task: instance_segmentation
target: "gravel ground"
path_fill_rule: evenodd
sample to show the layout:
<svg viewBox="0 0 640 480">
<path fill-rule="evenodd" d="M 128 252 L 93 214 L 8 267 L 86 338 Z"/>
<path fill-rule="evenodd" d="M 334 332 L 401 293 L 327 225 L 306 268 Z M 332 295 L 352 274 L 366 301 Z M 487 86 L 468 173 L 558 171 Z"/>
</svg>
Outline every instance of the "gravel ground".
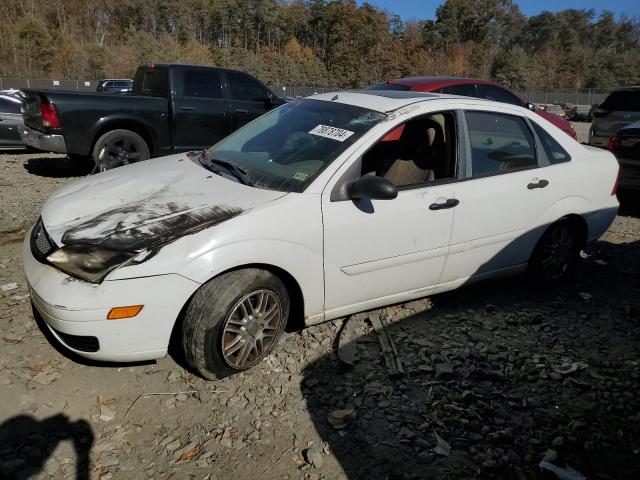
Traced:
<svg viewBox="0 0 640 480">
<path fill-rule="evenodd" d="M 75 358 L 51 345 L 33 318 L 19 253 L 26 228 L 36 220 L 40 204 L 56 188 L 87 173 L 87 167 L 53 155 L 2 154 L 0 162 L 0 478 L 97 478 L 101 479 L 158 478 L 373 479 L 556 478 L 538 465 L 544 459 L 559 468 L 570 467 L 591 479 L 636 479 L 640 470 L 640 319 L 640 203 L 637 196 L 624 198 L 623 209 L 608 232 L 584 252 L 577 276 L 565 285 L 551 289 L 534 288 L 524 277 L 475 285 L 449 293 L 286 334 L 276 353 L 247 373 L 216 382 L 205 382 L 185 368 L 179 352 L 157 362 L 131 365 L 95 364 Z M 351 367 L 338 360 L 338 344 L 356 357 Z"/>
</svg>

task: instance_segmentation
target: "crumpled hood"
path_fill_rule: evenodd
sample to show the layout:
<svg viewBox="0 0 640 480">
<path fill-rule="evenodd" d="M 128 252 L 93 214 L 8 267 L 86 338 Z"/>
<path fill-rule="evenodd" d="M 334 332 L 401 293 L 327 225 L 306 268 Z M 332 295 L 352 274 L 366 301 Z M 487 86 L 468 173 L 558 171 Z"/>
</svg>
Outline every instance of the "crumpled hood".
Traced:
<svg viewBox="0 0 640 480">
<path fill-rule="evenodd" d="M 203 168 L 181 154 L 146 161 L 91 176 L 60 189 L 49 198 L 42 208 L 42 219 L 48 234 L 57 245 L 83 244 L 96 245 L 117 250 L 138 251 L 156 247 L 228 220 L 247 210 L 279 198 L 287 193 L 249 187 L 221 177 Z"/>
</svg>

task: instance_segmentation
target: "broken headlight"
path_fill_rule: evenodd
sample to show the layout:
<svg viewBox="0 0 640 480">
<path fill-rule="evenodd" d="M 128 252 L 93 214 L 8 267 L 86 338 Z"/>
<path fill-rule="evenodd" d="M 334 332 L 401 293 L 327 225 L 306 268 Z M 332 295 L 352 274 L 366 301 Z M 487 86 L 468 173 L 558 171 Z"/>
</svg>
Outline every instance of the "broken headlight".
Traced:
<svg viewBox="0 0 640 480">
<path fill-rule="evenodd" d="M 108 273 L 124 264 L 134 257 L 136 253 L 132 252 L 120 251 L 107 249 L 92 245 L 75 244 L 63 247 L 59 249 L 47 256 L 47 261 L 58 269 L 71 276 L 96 284 L 101 283 Z"/>
</svg>

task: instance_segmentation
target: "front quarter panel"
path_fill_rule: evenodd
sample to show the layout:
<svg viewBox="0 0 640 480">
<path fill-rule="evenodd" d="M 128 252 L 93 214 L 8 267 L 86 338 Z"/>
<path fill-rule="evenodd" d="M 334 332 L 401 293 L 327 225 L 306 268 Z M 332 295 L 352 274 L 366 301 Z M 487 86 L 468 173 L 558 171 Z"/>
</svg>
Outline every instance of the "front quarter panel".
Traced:
<svg viewBox="0 0 640 480">
<path fill-rule="evenodd" d="M 161 248 L 139 264 L 117 269 L 109 275 L 108 280 L 153 275 L 175 273 L 202 284 L 226 271 L 247 265 L 266 265 L 287 271 L 298 283 L 303 291 L 305 318 L 315 321 L 323 312 L 324 298 L 322 243 L 322 221 L 319 195 L 291 193 L 274 201 L 244 212 L 240 215 L 219 225 L 182 238 Z"/>
</svg>

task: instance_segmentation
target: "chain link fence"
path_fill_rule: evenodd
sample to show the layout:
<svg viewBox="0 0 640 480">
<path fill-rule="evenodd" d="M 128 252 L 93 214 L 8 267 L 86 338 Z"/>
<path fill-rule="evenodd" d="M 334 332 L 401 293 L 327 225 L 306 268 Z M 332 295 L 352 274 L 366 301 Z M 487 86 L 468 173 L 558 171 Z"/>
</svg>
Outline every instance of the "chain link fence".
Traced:
<svg viewBox="0 0 640 480">
<path fill-rule="evenodd" d="M 567 103 L 579 105 L 586 105 L 599 104 L 605 99 L 609 92 L 608 90 L 582 89 L 584 90 L 556 90 L 546 91 L 540 90 L 524 92 L 519 92 L 522 97 L 526 98 L 529 102 L 539 104 L 563 104 Z M 0 78 L 0 90 L 29 88 L 36 89 L 95 92 L 99 80 L 61 80 L 39 79 L 5 78 Z M 297 98 L 322 93 L 349 90 L 332 87 L 324 87 L 281 85 L 273 85 L 269 87 L 279 96 Z"/>
</svg>

